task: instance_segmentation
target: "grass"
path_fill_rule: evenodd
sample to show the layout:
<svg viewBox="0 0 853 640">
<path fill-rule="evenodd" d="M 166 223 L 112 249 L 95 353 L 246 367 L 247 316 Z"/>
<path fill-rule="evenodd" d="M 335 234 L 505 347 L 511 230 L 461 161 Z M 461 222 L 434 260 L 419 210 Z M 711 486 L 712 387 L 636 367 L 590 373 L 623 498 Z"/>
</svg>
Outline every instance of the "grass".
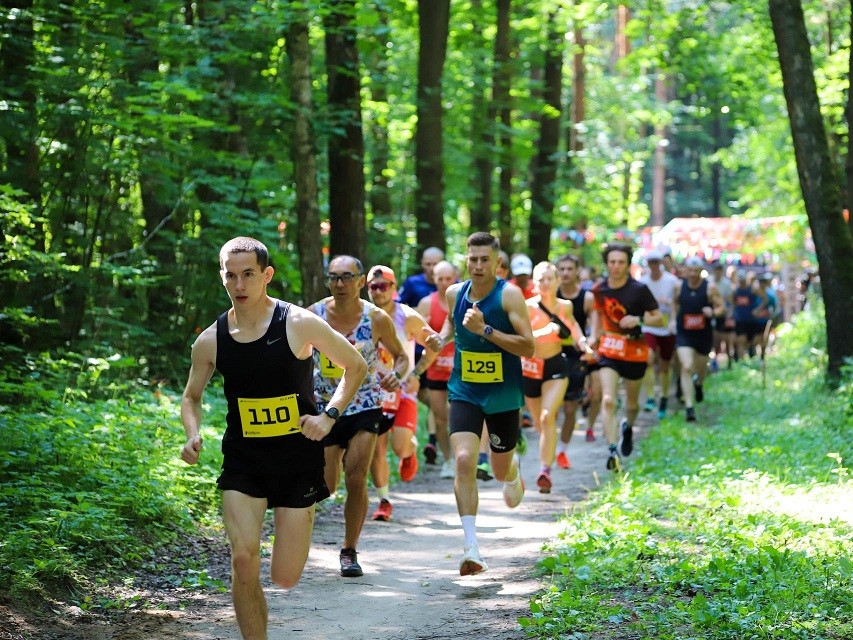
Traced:
<svg viewBox="0 0 853 640">
<path fill-rule="evenodd" d="M 758 365 L 744 364 L 714 376 L 707 385 L 698 427 L 676 416 L 653 428 L 627 474 L 594 493 L 582 509 L 565 518 L 563 531 L 539 564 L 551 585 L 531 601 L 531 614 L 519 620 L 529 638 L 689 640 L 694 639 L 853 639 L 853 481 L 850 477 L 853 381 L 849 368 L 841 388 L 830 390 L 822 385 L 821 325 L 814 318 L 804 317 L 780 338 L 769 366 L 767 389 L 762 388 Z"/>
</svg>

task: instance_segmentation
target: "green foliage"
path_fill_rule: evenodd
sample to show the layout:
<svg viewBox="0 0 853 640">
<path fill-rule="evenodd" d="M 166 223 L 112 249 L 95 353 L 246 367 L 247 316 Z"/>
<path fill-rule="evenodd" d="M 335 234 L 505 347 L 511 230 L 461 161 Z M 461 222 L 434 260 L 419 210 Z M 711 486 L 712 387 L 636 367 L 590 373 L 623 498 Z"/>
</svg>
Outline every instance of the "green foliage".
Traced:
<svg viewBox="0 0 853 640">
<path fill-rule="evenodd" d="M 92 393 L 104 381 L 99 378 L 120 360 L 90 359 L 85 370 L 78 369 L 75 363 L 46 360 L 39 361 L 40 383 L 46 389 L 58 379 L 57 369 L 77 371 L 77 386 L 56 399 L 58 392 L 42 394 L 31 404 L 2 405 L 0 412 L 0 474 L 3 478 L 0 499 L 0 561 L 5 569 L 0 578 L 0 590 L 17 598 L 66 590 L 82 594 L 92 575 L 110 575 L 158 557 L 165 547 L 189 535 L 201 525 L 211 526 L 218 501 L 214 480 L 221 457 L 215 445 L 217 429 L 208 427 L 202 434 L 209 440 L 199 467 L 188 467 L 178 458 L 182 442 L 178 401 L 159 390 L 132 389 L 111 382 L 114 398 Z M 221 401 L 208 413 L 212 426 L 222 420 L 224 409 Z"/>
<path fill-rule="evenodd" d="M 642 456 L 632 464 L 630 474 L 594 494 L 587 506 L 564 520 L 565 528 L 540 564 L 551 580 L 551 586 L 531 602 L 531 615 L 519 620 L 530 638 L 639 638 L 677 640 L 692 638 L 830 639 L 843 637 L 853 624 L 853 559 L 848 542 L 853 534 L 853 485 L 849 477 L 853 420 L 849 400 L 853 375 L 845 380 L 847 394 L 830 393 L 821 383 L 824 369 L 819 359 L 822 322 L 806 313 L 779 339 L 778 352 L 768 363 L 772 388 L 762 389 L 759 370 L 747 365 L 713 376 L 702 411 L 715 416 L 707 429 L 673 418 L 654 428 L 642 446 Z"/>
</svg>

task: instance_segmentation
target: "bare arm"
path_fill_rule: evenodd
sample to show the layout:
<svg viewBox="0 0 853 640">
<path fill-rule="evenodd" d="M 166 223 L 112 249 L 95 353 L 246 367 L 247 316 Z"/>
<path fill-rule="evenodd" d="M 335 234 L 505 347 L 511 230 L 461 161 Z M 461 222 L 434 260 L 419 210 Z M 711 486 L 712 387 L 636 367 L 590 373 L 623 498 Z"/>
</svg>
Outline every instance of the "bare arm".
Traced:
<svg viewBox="0 0 853 640">
<path fill-rule="evenodd" d="M 708 283 L 708 299 L 711 304 L 710 313 L 705 313 L 708 317 L 724 315 L 725 311 L 725 301 L 720 291 L 716 285 L 712 283 Z"/>
<path fill-rule="evenodd" d="M 181 458 L 188 464 L 195 464 L 198 460 L 202 446 L 202 439 L 200 435 L 200 429 L 202 417 L 202 402 L 203 392 L 215 369 L 216 349 L 216 329 L 215 324 L 207 328 L 197 339 L 193 345 L 191 357 L 191 366 L 186 386 L 181 399 L 181 419 L 186 434 L 187 440 L 181 452 Z"/>
<path fill-rule="evenodd" d="M 484 332 L 486 323 L 482 312 L 475 303 L 473 307 L 467 310 L 463 323 L 466 329 L 484 338 L 504 350 L 518 356 L 533 357 L 535 350 L 535 344 L 526 303 L 520 289 L 512 284 L 504 288 L 502 295 L 502 305 L 508 316 L 515 333 L 505 333 L 493 328 L 492 332 L 486 336 Z"/>
<path fill-rule="evenodd" d="M 439 335 L 442 341 L 443 346 L 455 340 L 455 321 L 452 315 L 461 284 L 455 284 L 447 289 L 445 296 L 448 307 L 448 313 Z"/>
</svg>

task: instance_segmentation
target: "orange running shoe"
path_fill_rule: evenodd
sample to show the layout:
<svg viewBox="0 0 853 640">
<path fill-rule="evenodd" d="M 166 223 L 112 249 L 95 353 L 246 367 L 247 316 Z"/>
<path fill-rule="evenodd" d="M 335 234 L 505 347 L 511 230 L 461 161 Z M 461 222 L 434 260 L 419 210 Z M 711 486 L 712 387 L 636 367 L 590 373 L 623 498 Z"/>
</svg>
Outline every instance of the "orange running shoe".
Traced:
<svg viewBox="0 0 853 640">
<path fill-rule="evenodd" d="M 545 494 L 551 493 L 552 483 L 549 471 L 543 469 L 540 473 L 537 479 L 537 485 L 539 488 L 539 492 Z"/>
<path fill-rule="evenodd" d="M 559 468 L 564 469 L 570 469 L 571 465 L 570 461 L 565 453 L 566 452 L 560 452 L 556 458 L 556 463 Z"/>
<path fill-rule="evenodd" d="M 390 521 L 392 516 L 393 506 L 387 499 L 381 499 L 379 505 L 372 515 L 372 519 L 375 521 Z"/>
<path fill-rule="evenodd" d="M 405 482 L 411 482 L 417 473 L 419 465 L 416 452 L 408 457 L 400 459 L 398 469 L 401 480 Z"/>
</svg>

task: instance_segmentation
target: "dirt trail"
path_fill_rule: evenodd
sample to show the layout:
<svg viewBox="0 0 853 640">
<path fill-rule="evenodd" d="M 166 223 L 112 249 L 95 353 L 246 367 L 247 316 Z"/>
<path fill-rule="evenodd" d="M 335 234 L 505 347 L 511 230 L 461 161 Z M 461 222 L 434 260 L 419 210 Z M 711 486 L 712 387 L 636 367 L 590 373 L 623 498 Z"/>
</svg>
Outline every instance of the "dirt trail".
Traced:
<svg viewBox="0 0 853 640">
<path fill-rule="evenodd" d="M 343 506 L 330 500 L 316 521 L 313 546 L 301 583 L 290 593 L 273 586 L 264 576 L 264 587 L 269 606 L 269 636 L 271 640 L 389 639 L 422 640 L 437 638 L 506 640 L 526 637 L 515 620 L 529 612 L 529 598 L 544 586 L 534 569 L 544 543 L 558 535 L 557 519 L 611 474 L 605 470 L 606 446 L 600 433 L 595 443 L 585 443 L 583 432 L 576 431 L 569 450 L 572 470 L 554 469 L 552 494 L 539 494 L 534 482 L 538 471 L 538 434 L 525 429 L 529 447 L 522 459 L 522 474 L 528 489 L 520 507 L 511 511 L 503 503 L 500 484 L 495 481 L 479 482 L 480 506 L 477 524 L 481 552 L 490 569 L 477 576 L 460 577 L 457 569 L 464 541 L 452 491 L 452 480 L 440 479 L 437 466 L 423 465 L 413 483 L 392 486 L 394 516 L 391 522 L 366 522 L 359 546 L 359 560 L 365 572 L 363 578 L 340 578 L 338 557 L 343 531 Z M 0 634 L 0 638 L 83 640 L 140 640 L 145 639 L 240 640 L 228 594 L 199 596 L 184 609 L 140 611 L 94 625 L 80 617 L 63 629 L 21 629 L 20 634 Z M 262 575 L 268 575 L 268 559 L 263 560 Z M 370 513 L 377 501 L 371 494 Z M 226 570 L 222 564 L 212 575 Z"/>
</svg>

